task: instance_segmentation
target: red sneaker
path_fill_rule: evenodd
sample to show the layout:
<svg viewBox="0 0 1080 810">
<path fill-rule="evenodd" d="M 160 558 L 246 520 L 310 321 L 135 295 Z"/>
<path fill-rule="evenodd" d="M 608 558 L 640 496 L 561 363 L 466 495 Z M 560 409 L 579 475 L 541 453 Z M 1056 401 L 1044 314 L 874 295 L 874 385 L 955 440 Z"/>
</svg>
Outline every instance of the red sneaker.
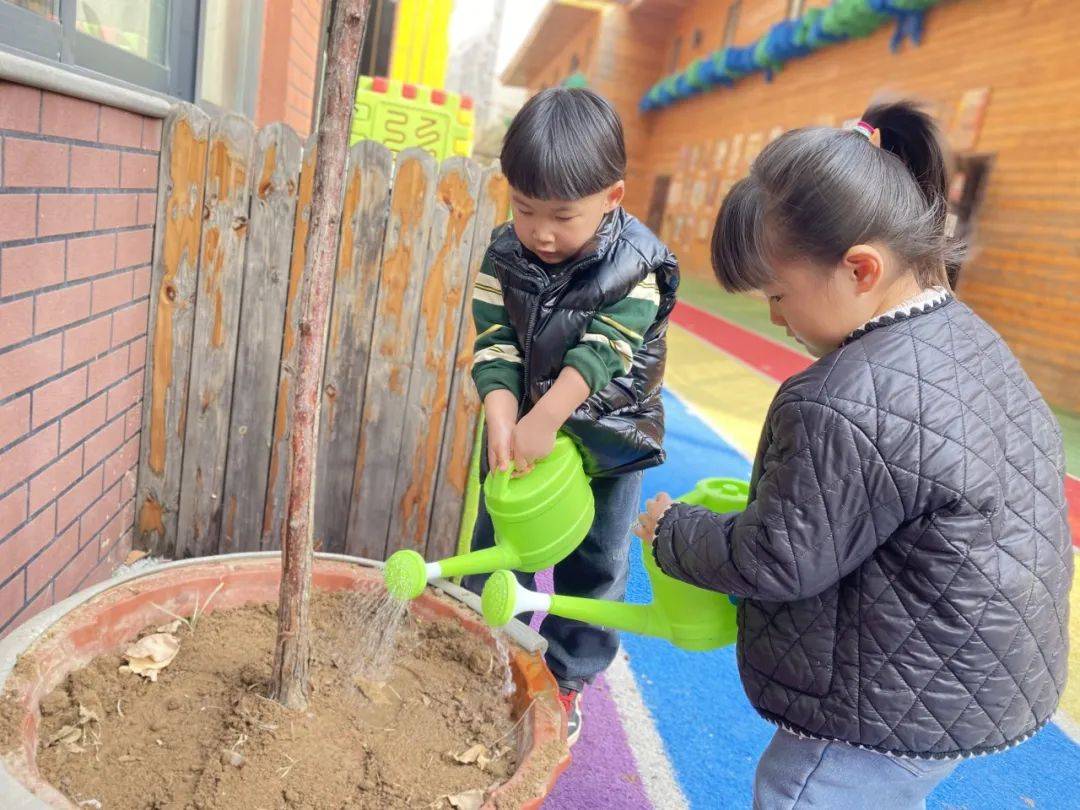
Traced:
<svg viewBox="0 0 1080 810">
<path fill-rule="evenodd" d="M 567 717 L 567 740 L 568 746 L 573 746 L 580 736 L 583 722 L 580 704 L 581 693 L 574 690 L 560 688 L 558 697 Z"/>
</svg>

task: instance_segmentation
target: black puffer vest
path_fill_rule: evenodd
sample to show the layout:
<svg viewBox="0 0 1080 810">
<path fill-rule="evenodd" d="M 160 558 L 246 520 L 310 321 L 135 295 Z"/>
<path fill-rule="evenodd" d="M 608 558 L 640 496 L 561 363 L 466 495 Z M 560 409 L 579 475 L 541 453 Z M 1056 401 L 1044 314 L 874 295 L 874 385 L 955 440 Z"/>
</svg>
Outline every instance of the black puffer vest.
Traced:
<svg viewBox="0 0 1080 810">
<path fill-rule="evenodd" d="M 578 442 L 589 476 L 609 477 L 655 466 L 663 463 L 663 407 L 660 394 L 666 358 L 666 331 L 679 280 L 677 260 L 648 228 L 620 208 L 608 215 L 578 258 L 556 274 L 549 273 L 527 253 L 509 222 L 496 230 L 487 254 L 502 288 L 506 310 L 521 345 L 524 377 L 522 411 L 527 412 L 547 391 L 562 370 L 564 355 L 581 341 L 596 312 L 625 298 L 648 275 L 654 273 L 661 295 L 658 314 L 634 360 L 631 372 L 614 380 L 583 403 L 562 429 Z"/>
</svg>

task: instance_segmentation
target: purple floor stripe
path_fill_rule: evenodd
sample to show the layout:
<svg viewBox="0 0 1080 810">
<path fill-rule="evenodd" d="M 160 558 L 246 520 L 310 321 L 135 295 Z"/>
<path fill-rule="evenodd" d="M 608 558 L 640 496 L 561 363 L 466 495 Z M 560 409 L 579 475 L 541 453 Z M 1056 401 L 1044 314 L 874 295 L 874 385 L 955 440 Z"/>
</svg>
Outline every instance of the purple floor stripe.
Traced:
<svg viewBox="0 0 1080 810">
<path fill-rule="evenodd" d="M 573 749 L 573 761 L 560 779 L 544 804 L 544 810 L 654 810 L 645 793 L 635 761 L 607 684 L 602 675 L 583 695 L 583 734 Z M 538 590 L 551 592 L 551 573 L 546 571 L 537 575 Z M 537 628 L 543 616 L 534 616 L 532 625 Z"/>
</svg>

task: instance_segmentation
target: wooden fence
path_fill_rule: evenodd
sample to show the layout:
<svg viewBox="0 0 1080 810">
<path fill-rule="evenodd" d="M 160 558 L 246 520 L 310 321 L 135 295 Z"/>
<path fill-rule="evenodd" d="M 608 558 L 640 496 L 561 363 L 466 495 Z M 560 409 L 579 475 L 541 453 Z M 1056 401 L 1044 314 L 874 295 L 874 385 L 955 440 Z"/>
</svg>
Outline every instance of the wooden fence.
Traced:
<svg viewBox="0 0 1080 810">
<path fill-rule="evenodd" d="M 290 469 L 288 403 L 296 366 L 296 297 L 303 266 L 316 152 L 314 137 L 305 146 L 290 128 L 276 123 L 257 132 L 249 121 L 231 114 L 212 120 L 202 111 L 183 104 L 168 120 L 163 134 L 149 329 L 150 339 L 138 488 L 137 534 L 140 547 L 176 558 L 281 547 Z M 439 165 L 423 150 L 407 150 L 396 157 L 375 142 L 360 142 L 350 152 L 321 400 L 315 502 L 316 548 L 379 558 L 406 546 L 434 558 L 453 553 L 456 544 L 479 404 L 469 376 L 472 340 L 471 289 L 492 229 L 508 212 L 508 187 L 500 173 L 456 157 Z"/>
</svg>

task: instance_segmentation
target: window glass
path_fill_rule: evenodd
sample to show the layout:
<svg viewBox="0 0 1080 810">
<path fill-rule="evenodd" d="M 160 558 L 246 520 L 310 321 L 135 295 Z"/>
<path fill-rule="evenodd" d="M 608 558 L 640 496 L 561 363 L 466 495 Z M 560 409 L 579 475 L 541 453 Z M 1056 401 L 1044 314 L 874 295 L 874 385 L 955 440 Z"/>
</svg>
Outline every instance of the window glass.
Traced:
<svg viewBox="0 0 1080 810">
<path fill-rule="evenodd" d="M 78 0 L 76 6 L 76 30 L 139 57 L 162 65 L 166 63 L 169 10 L 169 0 Z"/>
</svg>

